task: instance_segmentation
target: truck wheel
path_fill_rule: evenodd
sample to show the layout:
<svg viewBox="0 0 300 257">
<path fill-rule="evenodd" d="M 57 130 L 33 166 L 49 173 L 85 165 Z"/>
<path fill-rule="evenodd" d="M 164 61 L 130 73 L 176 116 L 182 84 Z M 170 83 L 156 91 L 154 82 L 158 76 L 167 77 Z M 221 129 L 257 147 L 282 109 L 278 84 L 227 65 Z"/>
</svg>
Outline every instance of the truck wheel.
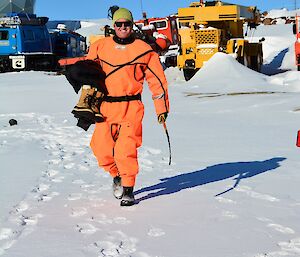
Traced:
<svg viewBox="0 0 300 257">
<path fill-rule="evenodd" d="M 194 76 L 199 69 L 183 69 L 183 72 L 185 80 L 188 81 Z"/>
<path fill-rule="evenodd" d="M 263 58 L 262 54 L 259 54 L 258 57 L 258 67 L 257 71 L 260 72 L 262 67 L 263 62 Z"/>
<path fill-rule="evenodd" d="M 249 67 L 248 57 L 247 56 L 245 52 L 244 55 L 239 57 L 238 56 L 238 60 L 237 58 L 238 62 L 247 67 Z"/>
<path fill-rule="evenodd" d="M 251 69 L 252 69 L 259 72 L 261 68 L 261 56 L 259 55 L 255 56 L 251 56 Z"/>
</svg>

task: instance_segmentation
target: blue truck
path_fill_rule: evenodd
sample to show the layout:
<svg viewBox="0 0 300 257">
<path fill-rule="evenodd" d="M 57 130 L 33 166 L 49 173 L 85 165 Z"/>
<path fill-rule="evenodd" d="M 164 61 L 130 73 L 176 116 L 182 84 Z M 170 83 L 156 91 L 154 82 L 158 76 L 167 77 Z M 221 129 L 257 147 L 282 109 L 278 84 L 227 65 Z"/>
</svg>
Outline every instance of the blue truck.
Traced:
<svg viewBox="0 0 300 257">
<path fill-rule="evenodd" d="M 61 58 L 83 56 L 86 52 L 86 38 L 77 33 L 68 30 L 62 25 L 56 29 L 48 30 L 46 24 L 48 21 L 48 17 L 38 17 L 34 14 L 21 14 L 11 13 L 0 18 L 0 72 L 24 70 L 34 70 L 55 71 L 59 69 L 58 60 Z"/>
</svg>

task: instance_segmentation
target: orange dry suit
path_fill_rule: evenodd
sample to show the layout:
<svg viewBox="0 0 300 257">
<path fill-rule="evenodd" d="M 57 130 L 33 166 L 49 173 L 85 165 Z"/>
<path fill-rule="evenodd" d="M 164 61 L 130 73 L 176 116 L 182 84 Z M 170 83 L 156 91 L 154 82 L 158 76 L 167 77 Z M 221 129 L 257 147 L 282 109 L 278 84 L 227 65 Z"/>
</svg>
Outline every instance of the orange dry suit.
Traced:
<svg viewBox="0 0 300 257">
<path fill-rule="evenodd" d="M 137 149 L 142 143 L 142 121 L 144 114 L 144 107 L 140 97 L 143 90 L 144 79 L 146 78 L 154 103 L 157 116 L 162 113 L 169 112 L 169 104 L 167 86 L 167 82 L 157 53 L 153 51 L 149 45 L 140 39 L 133 39 L 127 42 L 121 40 L 115 37 L 106 37 L 93 43 L 90 47 L 87 59 L 96 60 L 99 62 L 106 75 L 105 83 L 107 88 L 108 94 L 104 99 L 100 107 L 100 111 L 106 119 L 101 123 L 96 123 L 95 129 L 90 143 L 92 150 L 98 161 L 99 166 L 103 167 L 107 171 L 114 177 L 118 175 L 122 177 L 122 185 L 126 187 L 130 187 L 134 186 L 136 176 L 139 170 L 137 158 Z"/>
</svg>

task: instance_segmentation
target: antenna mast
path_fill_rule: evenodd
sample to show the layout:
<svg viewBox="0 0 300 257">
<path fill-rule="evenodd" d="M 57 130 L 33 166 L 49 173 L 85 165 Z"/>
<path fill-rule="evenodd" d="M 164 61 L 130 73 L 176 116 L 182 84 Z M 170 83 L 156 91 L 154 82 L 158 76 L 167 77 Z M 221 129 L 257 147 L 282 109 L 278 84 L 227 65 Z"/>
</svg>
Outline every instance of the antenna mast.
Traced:
<svg viewBox="0 0 300 257">
<path fill-rule="evenodd" d="M 143 15 L 143 5 L 142 0 L 140 0 L 140 3 L 142 15 Z"/>
</svg>

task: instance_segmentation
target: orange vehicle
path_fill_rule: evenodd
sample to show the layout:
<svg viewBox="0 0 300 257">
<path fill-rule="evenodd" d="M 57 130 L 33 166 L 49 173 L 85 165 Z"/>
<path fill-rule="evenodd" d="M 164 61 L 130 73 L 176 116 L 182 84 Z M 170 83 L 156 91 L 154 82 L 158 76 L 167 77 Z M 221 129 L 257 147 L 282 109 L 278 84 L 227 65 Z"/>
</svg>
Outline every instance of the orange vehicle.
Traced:
<svg viewBox="0 0 300 257">
<path fill-rule="evenodd" d="M 297 68 L 298 71 L 300 71 L 300 30 L 299 32 L 300 27 L 298 26 L 300 26 L 299 21 L 300 23 L 300 16 L 296 16 L 296 19 L 294 24 L 293 25 L 293 31 L 296 36 L 296 40 L 294 45 L 295 47 L 295 61 Z"/>
<path fill-rule="evenodd" d="M 166 36 L 167 38 L 171 43 L 171 45 L 175 45 L 178 44 L 179 39 L 178 37 L 178 33 L 177 16 L 169 16 L 162 18 L 147 18 L 145 13 L 143 13 L 144 18 L 140 20 L 135 21 L 135 25 L 142 29 L 147 26 L 153 26 L 155 31 Z"/>
</svg>

